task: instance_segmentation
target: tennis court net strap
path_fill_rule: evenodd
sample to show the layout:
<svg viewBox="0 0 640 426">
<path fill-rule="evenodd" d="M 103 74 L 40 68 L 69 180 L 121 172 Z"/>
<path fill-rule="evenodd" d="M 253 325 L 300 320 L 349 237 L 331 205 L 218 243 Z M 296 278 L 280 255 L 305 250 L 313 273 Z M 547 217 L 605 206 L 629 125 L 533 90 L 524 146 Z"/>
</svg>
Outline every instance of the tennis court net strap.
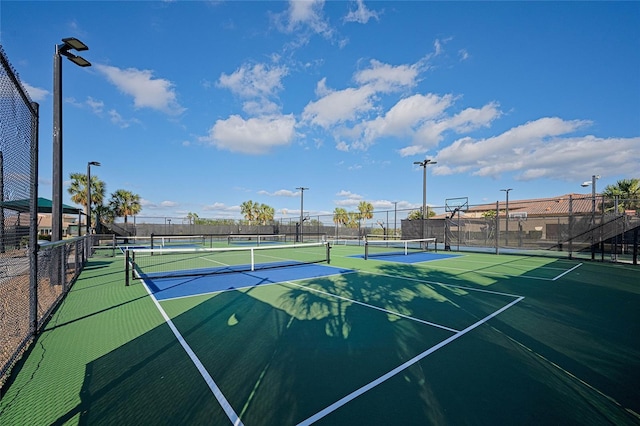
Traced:
<svg viewBox="0 0 640 426">
<path fill-rule="evenodd" d="M 406 255 L 417 252 L 433 251 L 437 251 L 437 242 L 436 238 L 426 238 L 424 239 L 398 240 L 367 240 L 365 243 L 365 259 L 372 257 L 383 256 Z"/>
<path fill-rule="evenodd" d="M 125 267 L 127 284 L 130 279 L 186 277 L 238 272 L 245 272 L 265 269 L 278 268 L 313 263 L 330 262 L 330 244 L 326 243 L 313 243 L 249 247 L 213 248 L 171 248 L 149 249 L 130 249 L 125 252 Z"/>
</svg>

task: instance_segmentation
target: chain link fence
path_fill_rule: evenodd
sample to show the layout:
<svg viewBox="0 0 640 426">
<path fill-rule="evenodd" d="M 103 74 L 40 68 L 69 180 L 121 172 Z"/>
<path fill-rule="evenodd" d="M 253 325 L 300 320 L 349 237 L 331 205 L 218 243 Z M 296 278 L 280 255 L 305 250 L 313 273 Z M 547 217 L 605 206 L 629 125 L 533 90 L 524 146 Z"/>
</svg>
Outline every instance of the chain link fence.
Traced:
<svg viewBox="0 0 640 426">
<path fill-rule="evenodd" d="M 37 190 L 38 168 L 38 104 L 31 101 L 5 54 L 0 46 L 0 392 L 5 384 L 13 367 L 42 328 L 55 308 L 67 293 L 86 262 L 91 242 L 88 238 L 82 238 L 38 245 L 38 199 Z"/>
<path fill-rule="evenodd" d="M 38 106 L 31 101 L 19 81 L 4 52 L 0 46 L 0 254 L 0 355 L 0 387 L 4 380 L 5 373 L 24 348 L 34 330 L 30 316 L 32 310 L 31 299 L 32 261 L 29 248 L 31 235 L 30 229 L 32 217 L 29 213 L 29 207 L 32 201 L 34 177 L 37 172 L 37 152 Z M 25 212 L 18 208 L 8 207 L 13 202 L 23 202 L 27 207 Z"/>
<path fill-rule="evenodd" d="M 333 214 L 317 215 L 304 215 L 302 228 L 299 217 L 280 218 L 265 224 L 251 224 L 245 220 L 217 219 L 200 219 L 196 221 L 185 217 L 137 217 L 127 225 L 129 234 L 141 236 L 160 235 L 287 234 L 287 241 L 311 241 L 327 239 L 337 243 L 360 244 L 364 238 L 383 239 L 396 239 L 437 238 L 439 250 L 470 251 L 497 253 L 514 253 L 632 263 L 637 261 L 637 235 L 640 224 L 640 200 L 611 198 L 601 196 L 568 195 L 554 198 L 507 202 L 501 200 L 491 204 L 463 205 L 454 208 L 450 205 L 428 207 L 428 219 L 421 220 L 421 209 L 396 209 L 371 212 L 371 217 L 362 217 L 355 209 L 342 219 Z M 122 228 L 124 224 L 115 225 Z"/>
</svg>

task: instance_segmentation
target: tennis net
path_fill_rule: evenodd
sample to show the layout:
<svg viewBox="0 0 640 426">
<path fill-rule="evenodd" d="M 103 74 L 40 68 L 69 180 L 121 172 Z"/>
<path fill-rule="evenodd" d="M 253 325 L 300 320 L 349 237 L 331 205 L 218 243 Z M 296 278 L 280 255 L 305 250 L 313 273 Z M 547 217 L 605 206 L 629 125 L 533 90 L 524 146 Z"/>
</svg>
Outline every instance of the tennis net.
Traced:
<svg viewBox="0 0 640 426">
<path fill-rule="evenodd" d="M 151 235 L 151 248 L 170 248 L 205 247 L 206 239 L 204 235 Z"/>
<path fill-rule="evenodd" d="M 230 234 L 227 238 L 229 245 L 257 245 L 257 246 L 269 244 L 275 244 L 284 243 L 287 241 L 286 234 L 260 234 L 258 235 Z"/>
<path fill-rule="evenodd" d="M 365 244 L 365 259 L 372 257 L 406 255 L 418 252 L 433 251 L 437 251 L 436 238 L 426 238 L 424 239 L 398 240 L 367 240 Z"/>
<path fill-rule="evenodd" d="M 131 249 L 125 250 L 126 285 L 130 279 L 149 279 L 184 277 L 239 272 L 245 272 L 266 269 L 287 267 L 313 263 L 330 262 L 330 245 L 326 243 L 306 243 L 302 244 L 280 245 L 256 247 L 206 248 L 175 248 Z"/>
</svg>

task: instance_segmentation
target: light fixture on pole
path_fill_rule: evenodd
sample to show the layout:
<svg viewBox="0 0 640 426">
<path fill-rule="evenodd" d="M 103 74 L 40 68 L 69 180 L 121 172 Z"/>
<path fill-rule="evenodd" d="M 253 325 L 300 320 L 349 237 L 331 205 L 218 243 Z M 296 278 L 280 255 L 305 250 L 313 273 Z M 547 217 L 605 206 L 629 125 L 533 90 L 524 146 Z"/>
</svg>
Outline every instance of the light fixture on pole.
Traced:
<svg viewBox="0 0 640 426">
<path fill-rule="evenodd" d="M 87 235 L 91 235 L 91 202 L 92 204 L 91 195 L 91 177 L 90 170 L 91 166 L 101 166 L 100 162 L 93 161 L 87 163 L 87 182 L 86 186 L 87 206 L 87 213 L 86 211 L 87 216 L 86 231 Z"/>
<path fill-rule="evenodd" d="M 58 241 L 62 239 L 62 185 L 63 179 L 62 150 L 62 65 L 61 56 L 64 56 L 77 65 L 83 67 L 87 67 L 91 65 L 87 60 L 70 52 L 69 50 L 84 51 L 89 49 L 83 42 L 75 38 L 63 38 L 62 44 L 56 45 L 53 62 L 53 163 L 53 168 L 52 209 L 52 241 Z"/>
<path fill-rule="evenodd" d="M 426 238 L 425 231 L 426 231 L 425 222 L 425 217 L 428 221 L 428 215 L 426 203 L 426 186 L 427 166 L 430 164 L 437 164 L 437 162 L 429 159 L 425 159 L 424 161 L 417 161 L 412 164 L 418 165 L 423 168 L 423 195 L 422 218 L 422 239 Z"/>
<path fill-rule="evenodd" d="M 303 231 L 304 211 L 303 207 L 304 191 L 310 189 L 306 187 L 298 187 L 295 189 L 300 190 L 301 198 L 300 216 L 299 227 L 299 242 L 303 242 Z"/>
<path fill-rule="evenodd" d="M 505 245 L 508 246 L 509 221 L 509 193 L 512 189 L 513 188 L 509 188 L 507 189 L 502 189 L 499 191 L 504 191 L 506 194 L 506 210 L 505 215 L 506 213 L 505 230 Z"/>
<path fill-rule="evenodd" d="M 595 239 L 594 232 L 595 222 L 596 200 L 596 182 L 600 177 L 600 175 L 592 175 L 592 182 L 586 181 L 581 184 L 582 187 L 586 187 L 591 186 L 592 190 L 592 204 L 591 227 L 591 240 L 592 238 L 591 247 L 591 257 L 593 261 L 595 258 Z"/>
</svg>

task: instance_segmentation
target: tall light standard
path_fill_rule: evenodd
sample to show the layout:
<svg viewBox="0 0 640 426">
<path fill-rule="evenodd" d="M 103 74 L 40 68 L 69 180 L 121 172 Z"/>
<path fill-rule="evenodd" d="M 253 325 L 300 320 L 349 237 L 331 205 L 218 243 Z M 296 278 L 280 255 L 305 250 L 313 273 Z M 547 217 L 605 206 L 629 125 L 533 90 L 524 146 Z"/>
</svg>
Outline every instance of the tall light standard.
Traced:
<svg viewBox="0 0 640 426">
<path fill-rule="evenodd" d="M 87 167 L 87 183 L 86 187 L 87 203 L 87 215 L 86 232 L 89 236 L 91 233 L 91 202 L 92 204 L 91 195 L 91 177 L 90 170 L 91 166 L 101 166 L 100 162 L 92 161 L 93 162 L 88 162 Z"/>
<path fill-rule="evenodd" d="M 62 44 L 56 45 L 53 62 L 53 155 L 53 172 L 52 215 L 52 241 L 58 241 L 62 239 L 62 183 L 63 179 L 62 148 L 62 71 L 61 56 L 64 56 L 77 65 L 81 67 L 87 67 L 92 65 L 87 60 L 70 52 L 69 50 L 84 51 L 89 49 L 83 42 L 75 38 L 63 38 Z"/>
<path fill-rule="evenodd" d="M 506 231 L 505 238 L 505 245 L 508 246 L 508 242 L 509 222 L 509 193 L 512 189 L 513 188 L 509 188 L 507 189 L 503 189 L 499 190 L 502 191 L 506 192 L 506 212 L 505 233 Z"/>
<path fill-rule="evenodd" d="M 591 259 L 594 260 L 595 258 L 595 241 L 594 230 L 595 222 L 596 200 L 596 182 L 600 177 L 600 175 L 592 175 L 592 182 L 586 181 L 581 184 L 582 187 L 592 186 L 592 206 L 591 227 Z"/>
<path fill-rule="evenodd" d="M 304 213 L 303 204 L 304 195 L 304 191 L 310 189 L 306 187 L 298 187 L 295 189 L 300 190 L 301 198 L 300 216 L 299 227 L 299 242 L 303 242 L 303 224 L 304 216 L 303 218 Z"/>
<path fill-rule="evenodd" d="M 436 164 L 438 163 L 429 159 L 425 159 L 424 161 L 418 161 L 413 163 L 414 165 L 418 165 L 423 168 L 423 196 L 422 219 L 422 239 L 426 238 L 425 233 L 426 230 L 425 225 L 425 217 L 428 221 L 428 214 L 426 204 L 426 186 L 427 166 L 430 164 Z"/>
</svg>

